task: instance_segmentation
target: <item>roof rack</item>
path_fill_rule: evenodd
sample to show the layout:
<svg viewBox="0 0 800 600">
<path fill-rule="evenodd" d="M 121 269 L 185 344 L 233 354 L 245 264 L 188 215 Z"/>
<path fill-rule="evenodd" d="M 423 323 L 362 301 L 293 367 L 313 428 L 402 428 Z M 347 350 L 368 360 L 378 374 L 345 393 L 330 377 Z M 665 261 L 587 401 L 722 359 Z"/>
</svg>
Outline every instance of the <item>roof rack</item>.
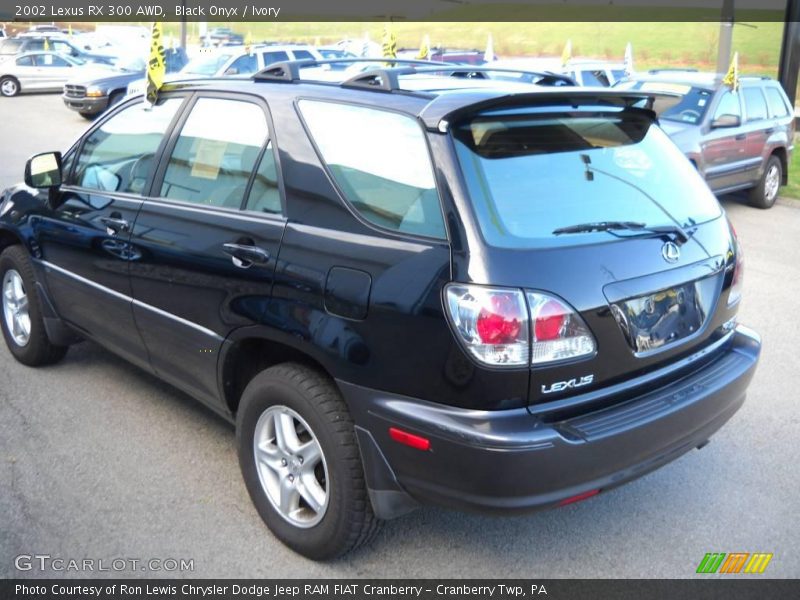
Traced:
<svg viewBox="0 0 800 600">
<path fill-rule="evenodd" d="M 523 69 L 495 68 L 488 66 L 459 65 L 452 63 L 422 60 L 387 58 L 349 58 L 343 59 L 312 60 L 308 59 L 275 63 L 252 76 L 255 81 L 298 82 L 315 83 L 310 79 L 301 79 L 300 72 L 303 68 L 314 67 L 329 64 L 342 64 L 375 63 L 380 66 L 357 74 L 338 84 L 343 87 L 360 88 L 390 92 L 402 90 L 399 79 L 403 75 L 446 73 L 453 77 L 488 79 L 488 73 L 501 73 L 520 74 L 539 78 L 534 83 L 551 86 L 557 85 L 576 86 L 575 80 L 566 75 L 545 71 L 535 71 Z M 401 66 L 383 66 L 388 64 Z M 328 80 L 321 83 L 333 83 Z"/>
<path fill-rule="evenodd" d="M 683 72 L 696 73 L 700 71 L 695 68 L 686 68 L 674 67 L 672 68 L 663 68 L 651 69 L 647 72 L 650 74 L 669 73 L 679 73 Z"/>
</svg>

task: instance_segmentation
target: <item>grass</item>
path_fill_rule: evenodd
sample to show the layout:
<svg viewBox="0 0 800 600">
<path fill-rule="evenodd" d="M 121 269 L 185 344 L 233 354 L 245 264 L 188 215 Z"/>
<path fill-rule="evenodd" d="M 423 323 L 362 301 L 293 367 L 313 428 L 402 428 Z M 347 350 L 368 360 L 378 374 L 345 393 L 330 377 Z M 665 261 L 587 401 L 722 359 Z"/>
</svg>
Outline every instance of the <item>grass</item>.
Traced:
<svg viewBox="0 0 800 600">
<path fill-rule="evenodd" d="M 789 167 L 788 178 L 788 185 L 781 189 L 781 196 L 798 200 L 800 200 L 800 152 L 796 151 L 793 154 Z"/>
</svg>

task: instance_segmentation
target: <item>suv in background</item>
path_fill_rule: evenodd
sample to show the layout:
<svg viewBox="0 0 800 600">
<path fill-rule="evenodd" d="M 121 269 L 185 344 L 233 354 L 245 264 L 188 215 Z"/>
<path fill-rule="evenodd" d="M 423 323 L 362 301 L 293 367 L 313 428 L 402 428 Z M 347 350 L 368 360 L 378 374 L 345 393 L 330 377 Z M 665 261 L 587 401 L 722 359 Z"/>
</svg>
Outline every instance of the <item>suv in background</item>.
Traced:
<svg viewBox="0 0 800 600">
<path fill-rule="evenodd" d="M 767 77 L 740 77 L 740 89 L 734 93 L 719 74 L 660 71 L 620 83 L 618 88 L 665 94 L 655 104 L 661 126 L 690 160 L 717 195 L 744 189 L 749 190 L 749 201 L 752 206 L 764 209 L 772 207 L 777 199 L 780 186 L 788 183 L 788 171 L 794 146 L 795 123 L 793 109 L 779 82 Z"/>
<path fill-rule="evenodd" d="M 215 45 L 222 46 L 243 44 L 245 38 L 240 34 L 238 34 L 228 27 L 217 27 L 209 30 L 204 39 L 209 45 Z"/>
<path fill-rule="evenodd" d="M 226 46 L 210 52 L 205 52 L 192 59 L 180 72 L 180 76 L 201 77 L 244 76 L 250 76 L 277 62 L 306 59 L 323 60 L 324 56 L 314 47 L 309 45 L 292 45 L 265 44 L 253 45 L 249 50 L 244 46 Z"/>
<path fill-rule="evenodd" d="M 656 469 L 706 442 L 742 405 L 760 353 L 759 336 L 736 323 L 742 292 L 742 255 L 734 232 L 715 197 L 655 121 L 647 93 L 571 87 L 509 86 L 493 80 L 435 76 L 441 65 L 373 68 L 338 84 L 301 79 L 297 62 L 275 65 L 251 79 L 204 79 L 165 85 L 153 107 L 132 96 L 100 118 L 64 155 L 46 152 L 27 161 L 24 182 L 0 194 L 0 325 L 10 354 L 25 365 L 38 366 L 62 360 L 70 344 L 87 337 L 195 397 L 235 425 L 240 466 L 254 506 L 275 535 L 296 551 L 317 560 L 339 556 L 372 538 L 380 519 L 398 517 L 422 504 L 505 513 L 560 506 L 596 495 Z"/>
</svg>

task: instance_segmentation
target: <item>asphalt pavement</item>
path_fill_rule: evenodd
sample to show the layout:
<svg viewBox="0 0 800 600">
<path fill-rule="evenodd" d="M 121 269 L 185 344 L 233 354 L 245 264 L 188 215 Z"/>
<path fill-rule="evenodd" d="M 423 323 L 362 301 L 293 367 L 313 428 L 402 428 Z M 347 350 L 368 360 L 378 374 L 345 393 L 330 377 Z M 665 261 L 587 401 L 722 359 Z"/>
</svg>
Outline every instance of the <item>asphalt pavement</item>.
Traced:
<svg viewBox="0 0 800 600">
<path fill-rule="evenodd" d="M 92 572 L 18 571 L 14 563 L 18 555 L 46 554 L 54 558 L 104 560 L 107 567 L 113 559 L 192 559 L 194 570 L 181 575 L 199 577 L 653 577 L 690 578 L 706 552 L 773 552 L 765 577 L 800 577 L 800 381 L 800 329 L 800 202 L 782 200 L 770 211 L 751 209 L 740 198 L 728 197 L 722 201 L 738 231 L 746 252 L 745 293 L 739 319 L 763 335 L 763 354 L 745 405 L 706 447 L 632 483 L 566 508 L 518 517 L 488 517 L 427 508 L 386 524 L 375 542 L 341 560 L 319 565 L 293 553 L 271 536 L 251 504 L 239 472 L 233 428 L 191 399 L 90 342 L 74 346 L 60 365 L 34 370 L 16 363 L 3 345 L 0 349 L 0 577 L 87 576 Z M 34 152 L 67 148 L 88 124 L 63 106 L 57 94 L 0 98 L 0 187 L 21 180 L 24 160 Z M 154 576 L 178 576 L 179 572 L 148 572 Z M 126 568 L 119 576 L 147 574 Z"/>
</svg>

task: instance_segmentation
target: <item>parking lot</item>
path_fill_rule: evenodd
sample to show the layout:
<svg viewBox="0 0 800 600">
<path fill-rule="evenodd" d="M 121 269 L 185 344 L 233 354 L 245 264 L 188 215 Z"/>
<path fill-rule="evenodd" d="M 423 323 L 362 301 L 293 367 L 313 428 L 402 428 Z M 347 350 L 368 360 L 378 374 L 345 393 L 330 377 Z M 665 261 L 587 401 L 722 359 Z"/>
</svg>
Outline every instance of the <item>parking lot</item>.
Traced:
<svg viewBox="0 0 800 600">
<path fill-rule="evenodd" d="M 770 211 L 757 211 L 735 196 L 722 199 L 746 249 L 745 296 L 739 319 L 763 335 L 763 354 L 745 406 L 704 448 L 630 484 L 567 508 L 512 518 L 483 517 L 427 508 L 387 524 L 374 543 L 336 562 L 318 564 L 294 554 L 269 534 L 252 505 L 239 472 L 233 429 L 190 398 L 89 342 L 74 346 L 61 364 L 36 371 L 22 366 L 0 347 L 0 577 L 41 575 L 15 571 L 13 558 L 20 554 L 44 554 L 66 558 L 194 559 L 193 577 L 665 577 L 691 577 L 706 552 L 773 552 L 766 577 L 800 577 L 800 501 L 797 490 L 800 473 L 800 385 L 793 377 L 800 372 L 800 330 L 796 300 L 800 295 L 800 201 L 781 200 Z M 0 98 L 0 187 L 21 180 L 25 158 L 38 151 L 66 149 L 88 123 L 64 107 L 58 94 Z"/>
</svg>

